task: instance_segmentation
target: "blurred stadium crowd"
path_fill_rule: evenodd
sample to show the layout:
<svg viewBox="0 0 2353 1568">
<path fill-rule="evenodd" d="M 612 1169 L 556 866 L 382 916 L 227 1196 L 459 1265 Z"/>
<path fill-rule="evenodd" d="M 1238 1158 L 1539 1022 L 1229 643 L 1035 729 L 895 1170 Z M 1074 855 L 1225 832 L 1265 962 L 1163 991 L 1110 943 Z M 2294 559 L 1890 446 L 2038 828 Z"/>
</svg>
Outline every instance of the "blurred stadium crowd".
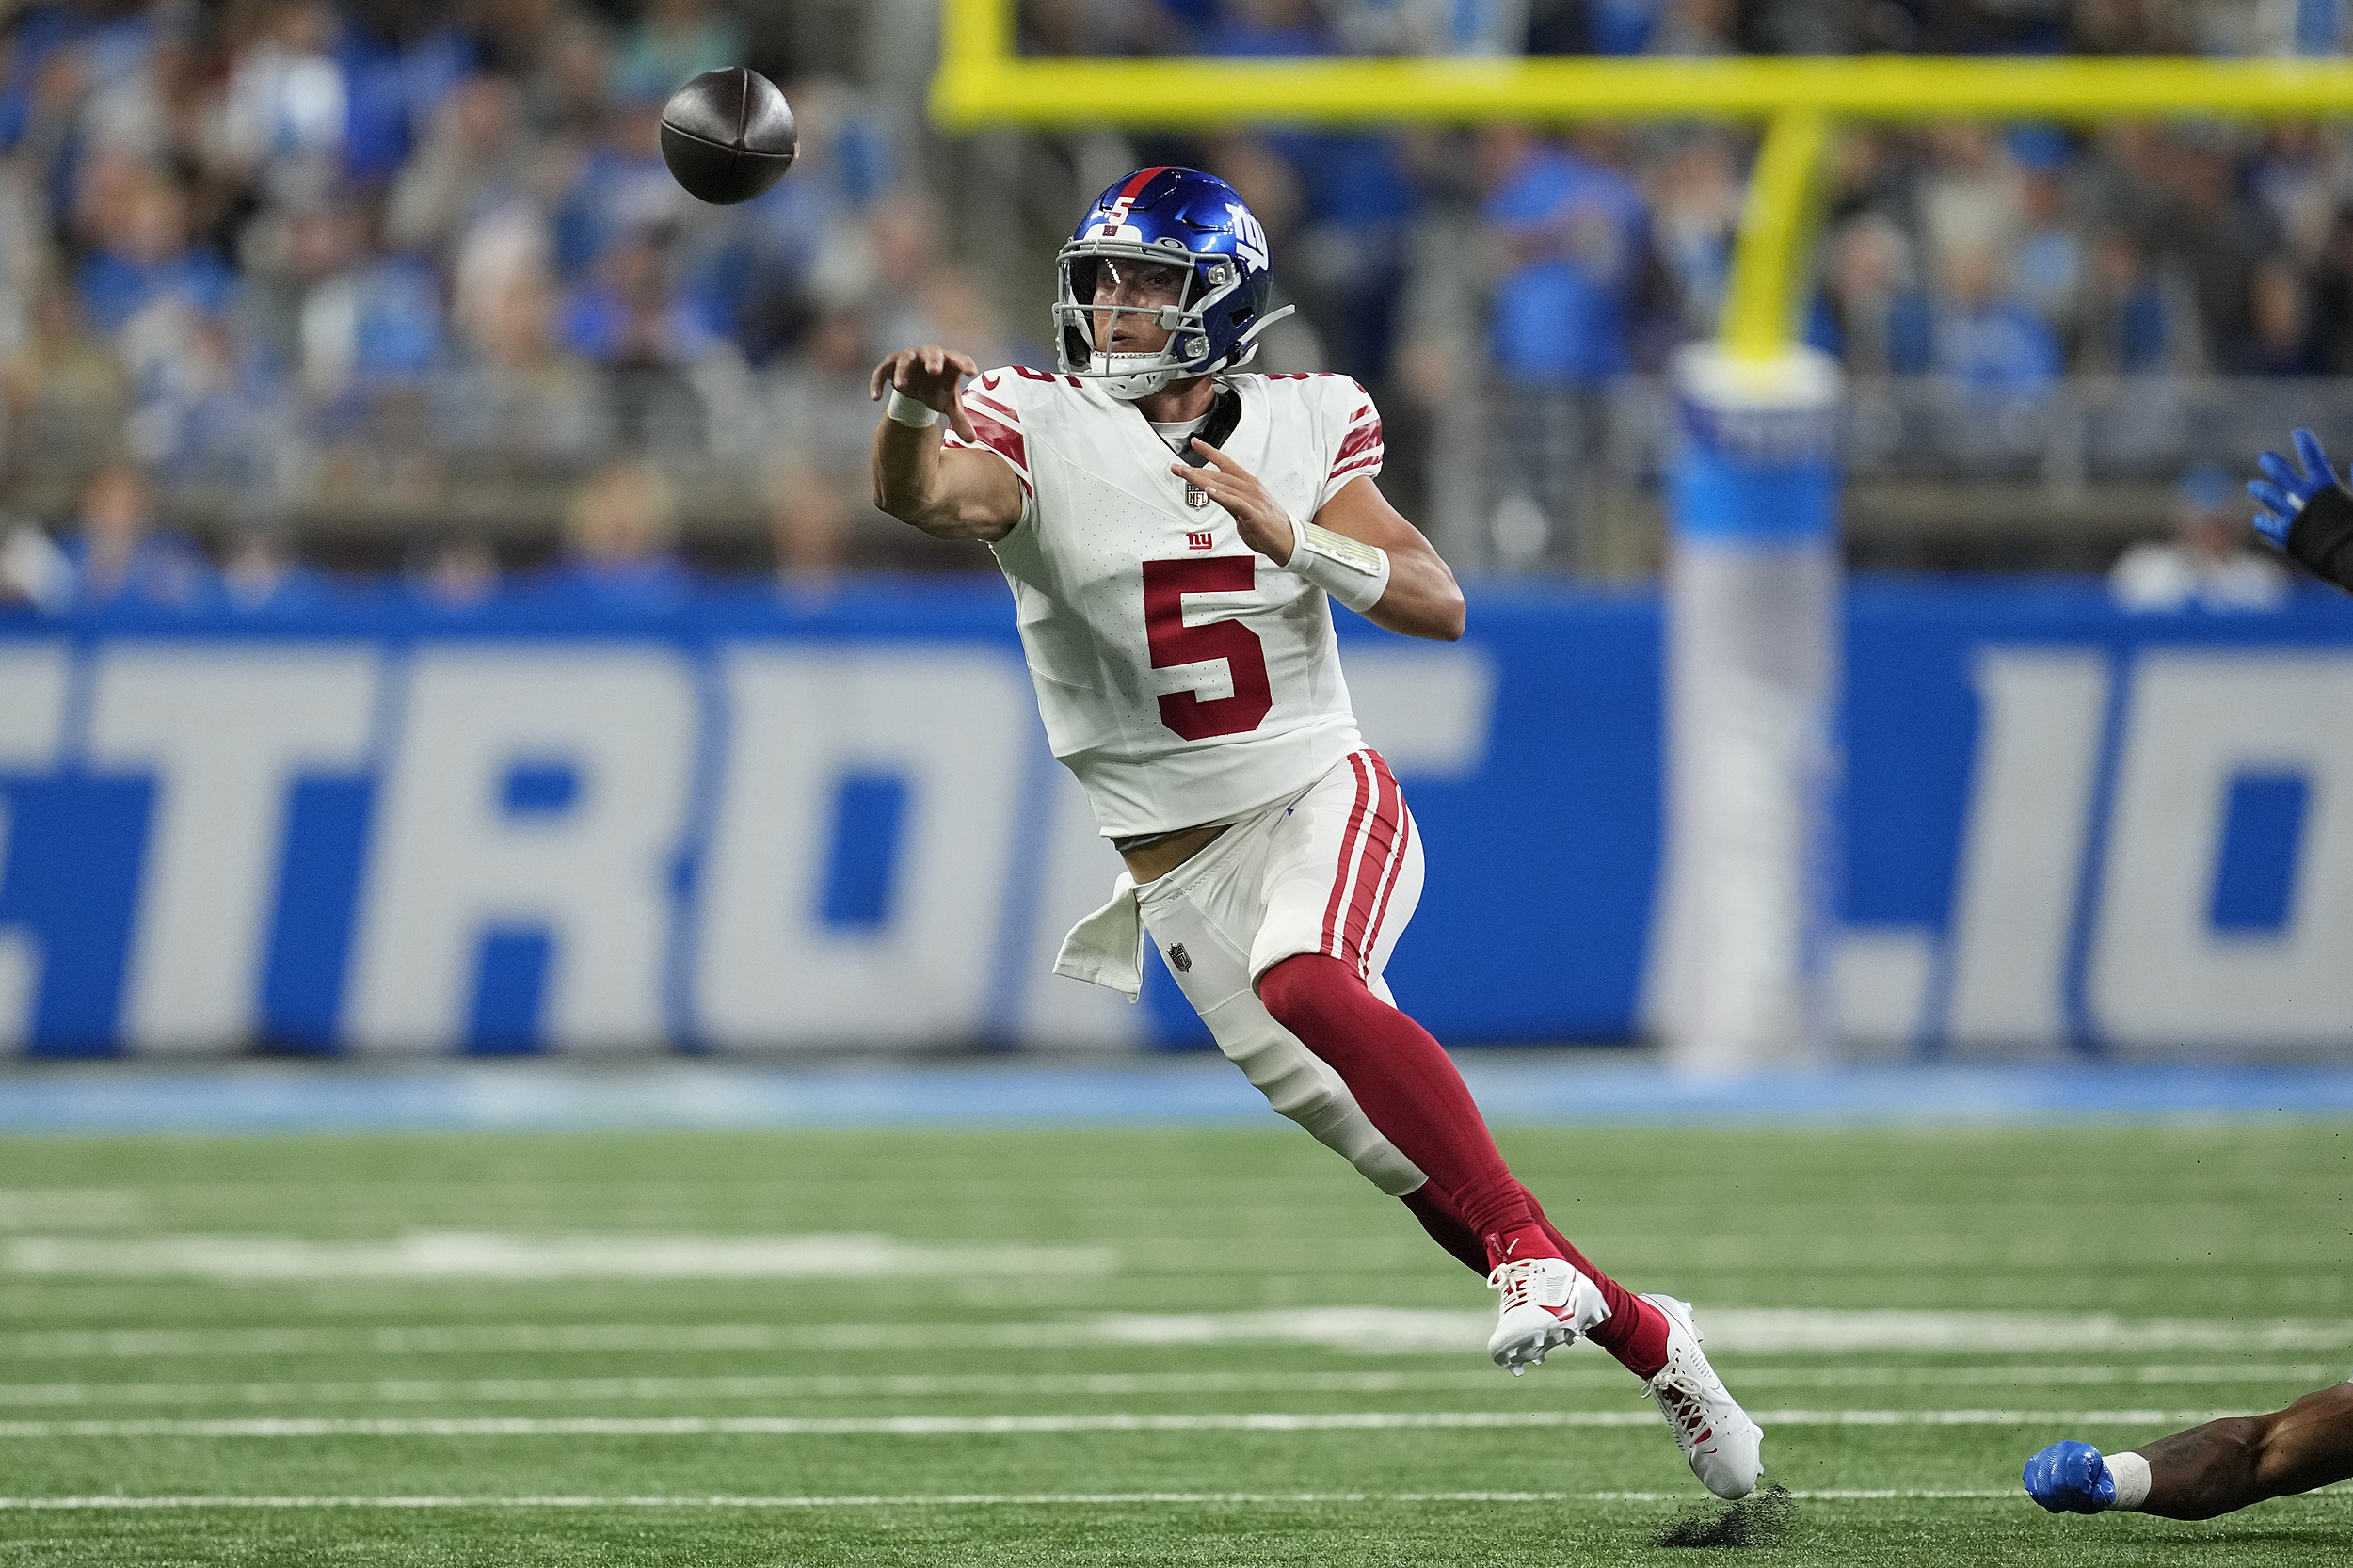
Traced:
<svg viewBox="0 0 2353 1568">
<path fill-rule="evenodd" d="M 1693 126 L 1441 133 L 931 137 L 920 119 L 931 0 L 74 0 L 11 10 L 0 88 L 0 504 L 15 521 L 0 581 L 37 604 L 278 602 L 318 581 L 303 563 L 405 568 L 419 590 L 472 602 L 516 568 L 656 604 L 686 590 L 689 560 L 818 581 L 846 566 L 983 566 L 882 520 L 864 500 L 868 366 L 885 347 L 941 340 L 990 361 L 1042 361 L 1051 249 L 1086 197 L 1140 162 L 1191 161 L 1233 180 L 1267 224 L 1298 324 L 1270 340 L 1265 368 L 1337 368 L 1373 387 L 1391 421 L 1389 487 L 1465 566 L 1639 573 L 1655 558 L 1657 460 L 1670 426 L 1657 377 L 1675 346 L 1712 329 L 1753 138 Z M 1842 139 L 1812 335 L 1858 378 L 1850 442 L 1864 540 L 1879 515 L 1928 517 L 1962 547 L 1880 543 L 1878 559 L 1924 564 L 2104 566 L 2190 463 L 2233 456 L 2241 429 L 2353 403 L 2320 378 L 2353 375 L 2353 141 L 2344 128 L 1957 126 L 1852 130 Z M 1867 50 L 2336 52 L 2353 8 L 2331 0 L 1025 0 L 1021 46 L 1037 53 L 1665 53 Z M 802 120 L 803 163 L 771 195 L 735 210 L 698 207 L 667 179 L 652 134 L 662 99 L 694 72 L 745 60 L 780 80 Z M 2026 544 L 1969 531 L 1972 508 L 2030 531 Z"/>
</svg>

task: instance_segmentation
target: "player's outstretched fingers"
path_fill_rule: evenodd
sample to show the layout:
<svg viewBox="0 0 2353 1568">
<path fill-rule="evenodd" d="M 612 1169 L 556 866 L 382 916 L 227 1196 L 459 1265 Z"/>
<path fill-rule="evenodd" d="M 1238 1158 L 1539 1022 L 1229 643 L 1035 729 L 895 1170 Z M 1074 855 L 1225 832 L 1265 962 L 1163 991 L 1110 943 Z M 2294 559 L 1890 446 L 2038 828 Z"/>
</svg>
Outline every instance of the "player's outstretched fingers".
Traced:
<svg viewBox="0 0 2353 1568">
<path fill-rule="evenodd" d="M 2292 440 L 2308 476 L 2314 479 L 2335 484 L 2336 476 L 2316 435 L 2311 429 L 2299 427 L 2293 431 Z"/>
<path fill-rule="evenodd" d="M 946 390 L 948 394 L 946 412 L 952 427 L 960 439 L 974 444 L 980 444 L 980 440 L 962 401 L 961 390 L 964 380 L 977 377 L 980 373 L 976 361 L 964 353 L 951 350 L 944 353 L 945 368 L 953 375 Z"/>
<path fill-rule="evenodd" d="M 2256 531 L 2275 544 L 2284 547 L 2287 534 L 2298 504 L 2277 488 L 2261 480 L 2248 482 L 2247 492 L 2258 503 L 2258 509 L 2252 521 Z"/>
<path fill-rule="evenodd" d="M 2258 455 L 2257 462 L 2266 477 L 2282 492 L 2293 494 L 2298 490 L 2303 476 L 2297 473 L 2286 458 L 2280 454 L 2266 450 Z"/>
</svg>

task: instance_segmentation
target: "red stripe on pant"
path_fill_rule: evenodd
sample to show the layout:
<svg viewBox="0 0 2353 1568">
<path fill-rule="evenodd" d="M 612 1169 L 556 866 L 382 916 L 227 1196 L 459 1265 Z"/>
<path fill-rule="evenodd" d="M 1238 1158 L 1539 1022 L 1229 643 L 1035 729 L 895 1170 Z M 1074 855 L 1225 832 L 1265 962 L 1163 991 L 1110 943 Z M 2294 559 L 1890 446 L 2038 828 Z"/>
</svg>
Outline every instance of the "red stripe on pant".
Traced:
<svg viewBox="0 0 2353 1568">
<path fill-rule="evenodd" d="M 1379 901 L 1369 924 L 1359 968 L 1360 975 L 1369 975 L 1372 956 L 1378 947 L 1387 907 L 1406 859 L 1413 827 L 1411 815 L 1401 806 L 1398 841 L 1385 874 Z"/>
<path fill-rule="evenodd" d="M 1346 893 L 1353 858 L 1353 849 L 1371 801 L 1371 782 L 1368 772 L 1355 753 L 1351 753 L 1347 759 L 1357 776 L 1357 794 L 1337 860 L 1338 869 L 1324 916 L 1319 951 L 1329 953 L 1335 951 L 1335 938 L 1341 902 Z"/>
<path fill-rule="evenodd" d="M 1365 971 L 1368 943 L 1366 933 L 1389 865 L 1402 851 L 1402 796 L 1385 762 L 1376 751 L 1364 754 L 1374 776 L 1379 805 L 1367 826 L 1358 865 L 1355 886 L 1339 948 L 1333 953 L 1354 966 L 1360 975 Z"/>
</svg>

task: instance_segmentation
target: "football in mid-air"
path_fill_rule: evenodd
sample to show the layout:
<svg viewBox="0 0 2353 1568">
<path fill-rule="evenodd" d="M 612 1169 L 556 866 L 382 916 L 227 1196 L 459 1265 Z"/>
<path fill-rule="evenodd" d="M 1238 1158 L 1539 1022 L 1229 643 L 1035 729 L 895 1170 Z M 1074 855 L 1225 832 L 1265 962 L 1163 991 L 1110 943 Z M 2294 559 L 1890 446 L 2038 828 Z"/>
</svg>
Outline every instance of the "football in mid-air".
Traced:
<svg viewBox="0 0 2353 1568">
<path fill-rule="evenodd" d="M 664 162 L 680 185 L 697 200 L 713 204 L 735 204 L 756 198 L 773 187 L 791 168 L 798 149 L 794 117 L 782 92 L 762 75 L 740 66 L 704 72 L 691 79 L 667 101 L 661 117 L 660 141 Z"/>
</svg>

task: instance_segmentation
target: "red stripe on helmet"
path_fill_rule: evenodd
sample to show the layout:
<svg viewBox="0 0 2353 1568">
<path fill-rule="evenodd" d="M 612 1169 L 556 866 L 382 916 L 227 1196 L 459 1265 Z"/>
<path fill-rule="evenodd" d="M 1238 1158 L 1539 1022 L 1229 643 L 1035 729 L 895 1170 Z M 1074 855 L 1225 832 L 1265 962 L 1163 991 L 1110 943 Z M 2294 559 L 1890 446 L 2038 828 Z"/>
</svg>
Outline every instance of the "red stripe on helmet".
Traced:
<svg viewBox="0 0 2353 1568">
<path fill-rule="evenodd" d="M 1158 166 L 1143 169 L 1134 174 L 1121 190 L 1115 200 L 1120 202 L 1132 201 L 1147 183 L 1160 173 L 1166 172 L 1171 166 Z"/>
</svg>

